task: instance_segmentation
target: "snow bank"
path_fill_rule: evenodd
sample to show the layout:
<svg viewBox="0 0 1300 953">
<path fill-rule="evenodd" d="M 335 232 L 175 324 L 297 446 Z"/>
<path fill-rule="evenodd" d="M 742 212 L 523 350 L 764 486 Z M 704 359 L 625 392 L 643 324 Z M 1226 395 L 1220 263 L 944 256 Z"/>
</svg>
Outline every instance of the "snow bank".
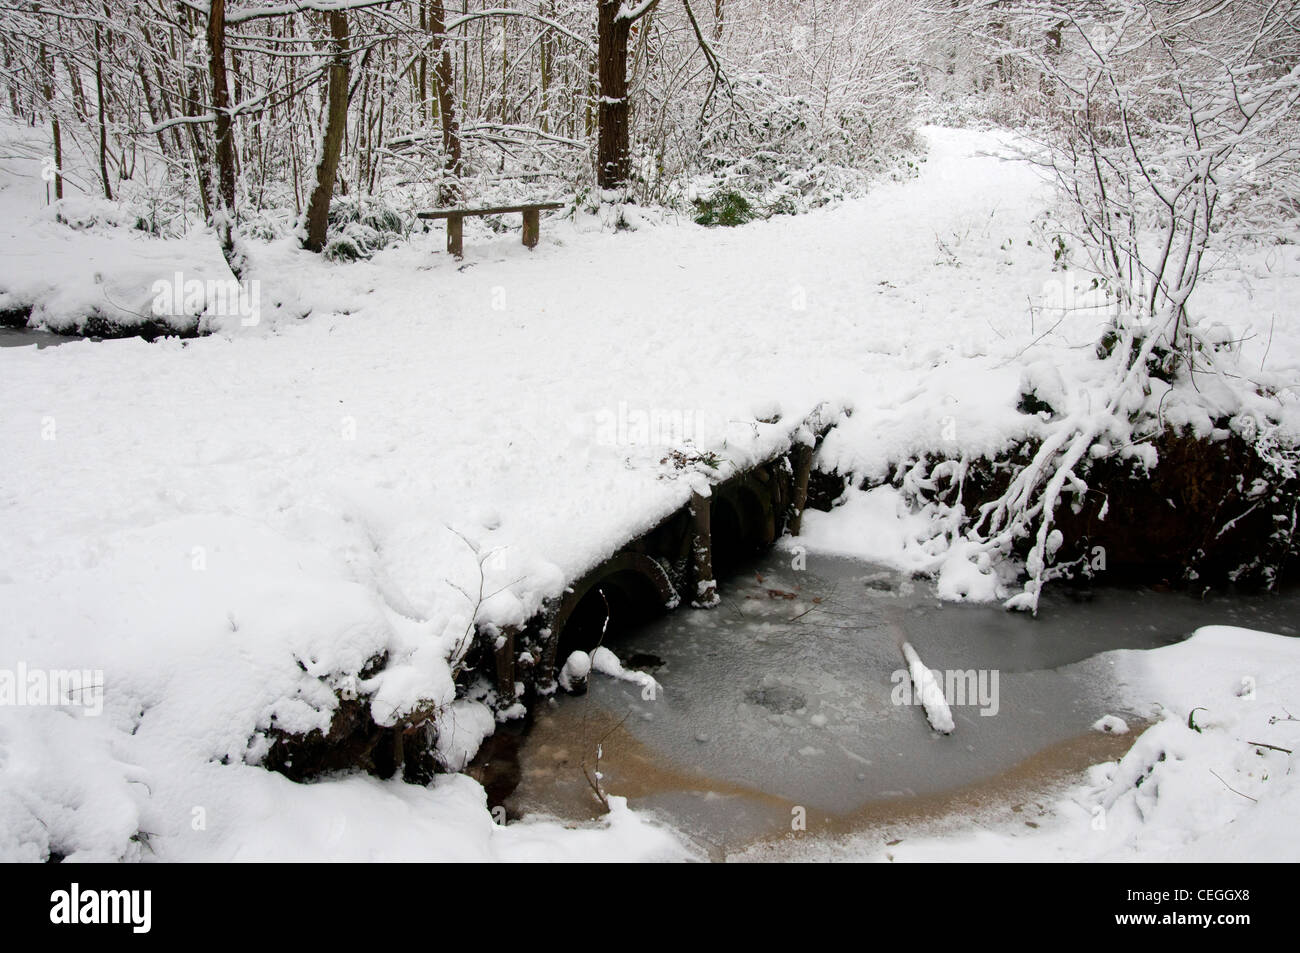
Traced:
<svg viewBox="0 0 1300 953">
<path fill-rule="evenodd" d="M 920 507 L 913 506 L 898 488 L 884 484 L 864 491 L 850 486 L 839 505 L 828 512 L 805 511 L 801 536 L 782 538 L 781 545 L 788 550 L 799 546 L 810 552 L 849 556 L 909 573 L 935 575 L 939 597 L 955 601 L 990 601 L 1005 597 L 1014 569 L 994 562 L 989 555 L 956 534 L 963 512 L 931 503 Z"/>
<path fill-rule="evenodd" d="M 1117 672 L 1136 687 L 1129 695 L 1136 708 L 1140 698 L 1159 721 L 1140 736 L 1121 763 L 1094 768 L 1094 786 L 1085 796 L 1085 804 L 1105 810 L 1104 856 L 1193 861 L 1236 861 L 1299 860 L 1300 851 L 1292 840 L 1278 835 L 1300 825 L 1300 777 L 1294 772 L 1294 755 L 1261 745 L 1300 750 L 1300 721 L 1291 716 L 1300 706 L 1300 639 L 1226 626 L 1211 626 L 1198 630 L 1189 641 L 1147 653 L 1116 653 Z"/>
</svg>

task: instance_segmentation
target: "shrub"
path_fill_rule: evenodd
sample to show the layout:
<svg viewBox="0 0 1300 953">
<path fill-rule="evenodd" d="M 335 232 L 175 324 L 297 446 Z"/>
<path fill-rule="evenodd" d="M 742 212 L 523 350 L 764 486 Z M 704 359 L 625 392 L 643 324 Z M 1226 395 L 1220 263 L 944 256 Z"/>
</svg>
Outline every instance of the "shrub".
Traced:
<svg viewBox="0 0 1300 953">
<path fill-rule="evenodd" d="M 733 227 L 743 224 L 756 218 L 758 214 L 753 205 L 745 195 L 733 190 L 726 190 L 715 193 L 711 198 L 701 198 L 694 201 L 697 211 L 694 221 L 698 224 L 710 227 L 714 226 Z"/>
</svg>

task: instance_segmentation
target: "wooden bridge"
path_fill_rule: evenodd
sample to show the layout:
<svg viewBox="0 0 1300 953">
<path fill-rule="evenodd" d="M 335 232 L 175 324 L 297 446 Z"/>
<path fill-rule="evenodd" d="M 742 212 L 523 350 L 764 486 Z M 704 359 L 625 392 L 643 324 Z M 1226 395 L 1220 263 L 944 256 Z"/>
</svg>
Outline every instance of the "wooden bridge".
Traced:
<svg viewBox="0 0 1300 953">
<path fill-rule="evenodd" d="M 523 627 L 482 627 L 479 632 L 480 659 L 495 667 L 496 708 L 503 711 L 525 697 L 547 696 L 555 692 L 557 671 L 571 651 L 594 649 L 607 622 L 612 629 L 679 607 L 684 602 L 701 609 L 717 604 L 716 575 L 728 573 L 773 544 L 785 532 L 798 536 L 807 499 L 814 448 L 833 424 L 819 407 L 801 426 L 793 428 L 788 446 L 762 461 L 713 484 L 709 495 L 693 494 L 688 503 L 576 580 Z"/>
</svg>

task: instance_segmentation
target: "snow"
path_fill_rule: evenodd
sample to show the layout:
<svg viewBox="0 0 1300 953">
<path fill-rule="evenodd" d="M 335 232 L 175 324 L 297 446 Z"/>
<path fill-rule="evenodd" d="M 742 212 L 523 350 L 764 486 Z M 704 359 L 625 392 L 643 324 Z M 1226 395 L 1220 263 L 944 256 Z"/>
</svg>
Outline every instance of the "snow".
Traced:
<svg viewBox="0 0 1300 953">
<path fill-rule="evenodd" d="M 226 811 L 227 822 L 217 831 L 180 830 L 175 835 L 175 860 L 197 859 L 246 862 L 331 860 L 377 862 L 406 862 L 436 859 L 452 862 L 531 862 L 542 860 L 557 862 L 689 859 L 692 855 L 671 834 L 651 827 L 628 810 L 623 800 L 611 798 L 611 812 L 599 826 L 573 830 L 551 821 L 501 826 L 492 821 L 481 787 L 463 775 L 444 776 L 429 788 L 356 776 L 303 786 L 256 769 L 244 768 L 224 780 L 223 787 L 207 795 L 207 802 Z M 292 820 L 286 824 L 285 812 L 292 811 Z"/>
<path fill-rule="evenodd" d="M 0 173 L 0 205 L 8 217 L 0 236 L 0 313 L 31 308 L 31 325 L 62 331 L 82 327 L 88 318 L 97 317 L 128 326 L 156 320 L 180 330 L 193 330 L 206 303 L 201 301 L 193 314 L 153 314 L 154 281 L 170 279 L 178 270 L 197 282 L 224 281 L 232 277 L 215 243 L 202 237 L 159 239 L 135 227 L 136 221 L 118 205 L 93 196 L 72 194 L 45 207 L 45 184 L 39 177 L 39 159 L 6 163 L 5 173 Z M 0 142 L 19 143 L 41 133 L 8 120 L 0 120 Z M 42 147 L 33 145 L 30 152 L 39 156 Z"/>
<path fill-rule="evenodd" d="M 618 657 L 606 647 L 600 646 L 594 650 L 590 657 L 591 669 L 609 677 L 630 682 L 641 686 L 644 692 L 653 697 L 662 691 L 662 687 L 655 678 L 647 673 L 625 668 Z"/>
<path fill-rule="evenodd" d="M 1050 196 L 1000 133 L 926 128 L 929 154 L 919 177 L 816 212 L 721 230 L 633 214 L 634 230 L 613 234 L 595 217 L 547 221 L 536 251 L 467 223 L 463 263 L 444 255 L 438 229 L 353 264 L 328 264 L 285 241 L 247 244 L 262 313 L 255 325 L 210 306 L 180 322 L 216 332 L 199 340 L 126 340 L 0 349 L 0 605 L 0 665 L 104 670 L 104 715 L 91 719 L 71 708 L 4 708 L 0 722 L 0 859 L 42 859 L 52 850 L 77 859 L 569 859 L 692 857 L 676 837 L 615 798 L 603 824 L 572 830 L 540 818 L 496 827 L 475 782 L 455 775 L 424 788 L 348 775 L 300 785 L 258 767 L 271 731 L 326 728 L 342 694 L 361 693 L 381 726 L 432 705 L 443 715 L 442 757 L 462 766 L 490 729 L 486 707 L 455 696 L 451 672 L 474 625 L 518 625 L 622 545 L 688 502 L 692 492 L 806 438 L 809 415 L 837 424 L 819 450 L 818 466 L 877 483 L 934 445 L 973 459 L 1040 431 L 1042 420 L 1016 410 L 1023 375 L 1073 401 L 1096 372 L 1083 352 L 1032 327 L 1026 302 L 1041 300 L 1054 260 L 1035 224 Z M 35 162 L 10 161 L 0 178 L 0 311 L 32 307 L 31 325 L 68 330 L 95 316 L 145 320 L 159 279 L 229 280 L 211 233 L 150 239 L 83 196 L 46 210 Z M 806 513 L 804 543 L 936 575 L 947 598 L 1001 599 L 1008 580 L 952 533 L 960 512 L 910 510 L 906 492 L 884 487 L 852 491 L 832 514 Z M 1276 303 L 1300 297 L 1295 245 L 1243 252 L 1207 284 L 1206 309 L 1235 324 L 1243 361 L 1262 362 L 1283 396 L 1300 363 L 1294 307 L 1243 307 L 1241 276 Z M 1288 434 L 1300 433 L 1294 400 L 1201 381 L 1206 397 L 1156 393 L 1166 418 L 1210 431 L 1207 399 L 1244 422 L 1266 404 Z M 718 454 L 718 472 L 665 464 L 665 446 L 607 425 L 628 417 L 690 422 L 689 448 Z M 1231 720 L 1184 739 L 1174 718 L 1155 726 L 1194 761 L 1243 725 Z M 590 660 L 598 672 L 652 681 L 600 649 Z M 1237 760 L 1223 765 L 1234 788 L 1272 797 L 1259 781 L 1238 777 Z M 1276 642 L 1261 640 L 1259 658 L 1291 659 Z M 1165 703 L 1189 703 L 1185 686 L 1175 686 Z M 1204 823 L 1240 817 L 1239 804 Z M 1116 794 L 1124 819 L 1139 809 Z"/>
<path fill-rule="evenodd" d="M 567 691 L 571 691 L 579 684 L 584 684 L 592 667 L 592 660 L 588 653 L 578 650 L 570 654 L 562 667 L 557 680 L 561 688 Z"/>
<path fill-rule="evenodd" d="M 453 703 L 448 714 L 439 721 L 439 732 L 437 751 L 441 763 L 450 771 L 461 771 L 477 752 L 483 740 L 494 732 L 498 719 L 490 707 L 480 702 L 462 699 Z"/>
<path fill-rule="evenodd" d="M 1127 724 L 1123 719 L 1113 715 L 1107 715 L 1100 719 L 1092 726 L 1094 730 L 1105 733 L 1121 734 L 1128 734 L 1129 728 Z"/>
<path fill-rule="evenodd" d="M 995 564 L 985 552 L 950 532 L 960 517 L 960 512 L 936 506 L 917 508 L 910 504 L 901 490 L 888 484 L 863 490 L 851 485 L 837 507 L 826 513 L 810 510 L 804 514 L 803 531 L 797 539 L 782 539 L 783 547 L 802 546 L 806 551 L 853 557 L 913 574 L 935 574 L 939 597 L 950 600 L 989 602 L 1007 595 L 1008 567 Z"/>
<path fill-rule="evenodd" d="M 903 642 L 901 647 L 913 685 L 914 697 L 919 699 L 928 720 L 934 730 L 944 734 L 950 734 L 955 727 L 950 708 L 944 696 L 942 675 L 934 672 L 925 665 L 910 643 Z"/>
</svg>

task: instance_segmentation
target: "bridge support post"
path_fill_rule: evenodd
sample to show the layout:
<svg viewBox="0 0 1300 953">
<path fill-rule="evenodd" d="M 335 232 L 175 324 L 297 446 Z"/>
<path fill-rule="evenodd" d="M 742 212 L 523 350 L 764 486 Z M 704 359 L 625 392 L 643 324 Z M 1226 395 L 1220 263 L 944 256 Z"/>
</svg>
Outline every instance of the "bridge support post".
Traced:
<svg viewBox="0 0 1300 953">
<path fill-rule="evenodd" d="M 401 777 L 403 773 L 405 763 L 404 738 L 404 728 L 400 723 L 392 729 L 393 759 L 397 776 Z"/>
<path fill-rule="evenodd" d="M 789 531 L 792 536 L 800 536 L 803 511 L 806 505 L 813 451 L 812 445 L 800 445 L 795 454 L 795 464 L 792 506 L 789 524 Z"/>
<path fill-rule="evenodd" d="M 535 691 L 542 696 L 548 696 L 554 694 L 557 688 L 556 671 L 559 636 L 558 632 L 554 631 L 549 623 L 538 632 L 539 639 L 543 639 L 540 664 L 535 666 Z"/>
<path fill-rule="evenodd" d="M 497 635 L 494 649 L 497 698 L 498 708 L 502 710 L 510 707 L 517 701 L 515 687 L 515 632 L 513 628 L 506 628 Z"/>
<path fill-rule="evenodd" d="M 718 605 L 719 599 L 712 564 L 711 525 L 711 499 L 693 492 L 690 505 L 693 528 L 692 551 L 692 573 L 695 590 L 692 596 L 692 606 L 698 608 L 708 608 Z"/>
</svg>

